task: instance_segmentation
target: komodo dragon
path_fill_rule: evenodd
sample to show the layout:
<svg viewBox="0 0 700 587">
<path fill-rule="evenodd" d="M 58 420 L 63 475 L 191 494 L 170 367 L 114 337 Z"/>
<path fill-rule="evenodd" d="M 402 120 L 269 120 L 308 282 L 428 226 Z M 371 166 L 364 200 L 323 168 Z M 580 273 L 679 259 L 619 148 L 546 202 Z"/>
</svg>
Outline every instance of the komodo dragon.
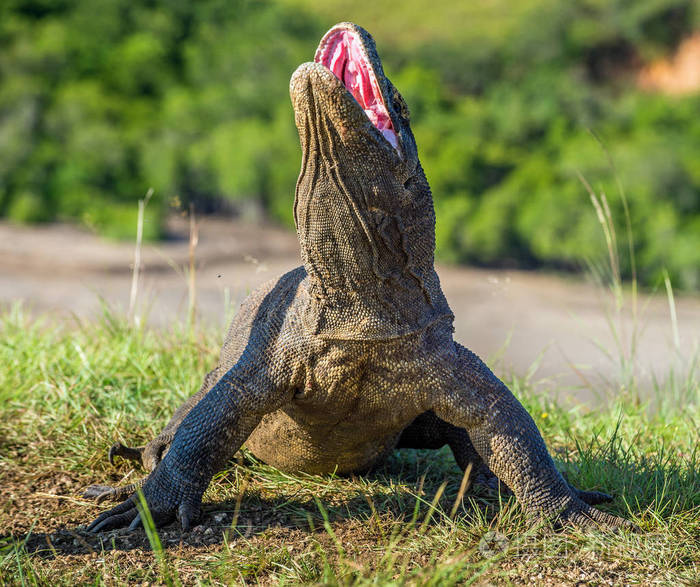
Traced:
<svg viewBox="0 0 700 587">
<path fill-rule="evenodd" d="M 139 485 L 157 525 L 177 519 L 186 531 L 199 515 L 202 497 L 210 480 L 244 443 L 257 458 L 282 470 L 345 474 L 370 470 L 397 447 L 438 448 L 448 443 L 459 466 L 492 472 L 511 489 L 527 513 L 560 524 L 630 527 L 631 523 L 590 506 L 612 498 L 602 493 L 580 491 L 568 485 L 556 468 L 533 420 L 509 390 L 474 353 L 453 340 L 453 317 L 434 268 L 435 218 L 431 192 L 419 161 L 405 101 L 384 74 L 372 37 L 358 25 L 344 22 L 333 27 L 321 40 L 313 62 L 300 65 L 291 78 L 290 91 L 302 149 L 301 171 L 296 186 L 294 214 L 304 265 L 260 287 L 245 300 L 230 326 L 217 367 L 207 375 L 200 390 L 180 407 L 160 435 L 142 449 L 115 444 L 109 454 L 140 460 L 150 474 Z M 133 486 L 118 488 L 91 485 L 85 495 L 99 499 L 128 499 L 98 517 L 87 529 L 94 532 L 140 523 Z"/>
</svg>

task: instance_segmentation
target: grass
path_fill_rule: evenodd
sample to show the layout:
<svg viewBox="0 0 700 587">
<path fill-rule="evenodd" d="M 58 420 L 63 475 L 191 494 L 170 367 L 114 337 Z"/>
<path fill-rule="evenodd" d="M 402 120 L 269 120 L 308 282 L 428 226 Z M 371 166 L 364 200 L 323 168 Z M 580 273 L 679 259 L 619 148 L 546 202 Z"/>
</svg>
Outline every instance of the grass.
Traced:
<svg viewBox="0 0 700 587">
<path fill-rule="evenodd" d="M 603 508 L 632 520 L 642 528 L 641 534 L 610 534 L 572 530 L 558 533 L 529 525 L 515 501 L 487 492 L 462 491 L 462 475 L 448 451 L 398 451 L 380 471 L 364 477 L 289 475 L 257 462 L 245 452 L 213 481 L 205 497 L 205 516 L 202 524 L 185 536 L 174 526 L 145 533 L 120 531 L 93 538 L 74 529 L 93 519 L 101 508 L 80 498 L 81 489 L 92 483 L 124 483 L 141 475 L 122 462 L 112 469 L 105 456 L 111 442 L 143 443 L 157 434 L 179 403 L 195 390 L 217 357 L 219 335 L 190 325 L 159 333 L 105 311 L 101 320 L 68 325 L 45 318 L 30 319 L 19 304 L 0 316 L 0 405 L 0 481 L 4 497 L 0 510 L 0 583 L 45 584 L 156 582 L 165 584 L 218 583 L 429 584 L 470 583 L 695 583 L 700 575 L 700 480 L 698 473 L 699 389 L 695 376 L 673 382 L 684 387 L 681 402 L 658 410 L 625 394 L 604 410 L 587 412 L 580 407 L 565 408 L 538 393 L 527 380 L 512 378 L 507 382 L 537 421 L 559 465 L 574 485 L 611 492 L 617 499 Z"/>
<path fill-rule="evenodd" d="M 0 584 L 153 583 L 172 585 L 199 583 L 437 584 L 546 583 L 626 584 L 631 583 L 697 584 L 700 573 L 700 502 L 699 445 L 700 387 L 697 350 L 691 350 L 691 360 L 656 382 L 651 399 L 642 401 L 636 378 L 639 319 L 636 278 L 628 294 L 620 278 L 617 235 L 605 194 L 597 194 L 581 176 L 596 211 L 609 252 L 607 264 L 591 264 L 589 273 L 609 291 L 608 323 L 616 348 L 600 350 L 619 363 L 619 380 L 598 383 L 611 401 L 598 412 L 560 404 L 549 395 L 540 395 L 531 382 L 536 363 L 524 378 L 510 377 L 507 383 L 536 421 L 561 471 L 574 486 L 613 493 L 617 500 L 601 507 L 636 522 L 642 532 L 614 534 L 570 529 L 557 533 L 529 522 L 514 499 L 478 488 L 466 492 L 468 474 L 462 474 L 448 451 L 397 451 L 380 470 L 363 477 L 291 475 L 260 463 L 243 449 L 229 467 L 215 476 L 205 496 L 204 515 L 199 525 L 184 535 L 176 524 L 157 530 L 139 491 L 139 508 L 145 531 L 116 531 L 93 537 L 77 528 L 95 518 L 99 508 L 78 496 L 91 483 L 125 484 L 140 474 L 125 463 L 110 468 L 104 455 L 114 440 L 141 445 L 155 436 L 178 405 L 195 390 L 218 356 L 218 336 L 196 324 L 194 270 L 198 228 L 191 212 L 188 320 L 165 333 L 149 329 L 137 317 L 140 237 L 137 241 L 129 315 L 118 316 L 105 306 L 101 320 L 71 324 L 29 318 L 20 303 L 0 314 L 0 406 L 0 482 L 6 498 L 0 509 Z M 667 275 L 665 281 L 676 355 L 681 356 L 672 286 Z M 635 265 L 630 219 L 622 186 L 618 184 L 625 207 L 629 261 Z M 631 312 L 631 332 L 624 328 L 625 311 Z M 150 194 L 139 204 L 139 225 Z"/>
</svg>

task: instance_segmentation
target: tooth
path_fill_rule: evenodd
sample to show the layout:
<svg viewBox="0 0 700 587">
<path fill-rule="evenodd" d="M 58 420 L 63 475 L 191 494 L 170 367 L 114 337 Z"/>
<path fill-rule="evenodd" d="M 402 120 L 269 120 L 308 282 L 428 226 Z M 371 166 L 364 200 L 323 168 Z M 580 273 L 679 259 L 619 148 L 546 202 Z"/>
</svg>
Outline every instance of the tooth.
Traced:
<svg viewBox="0 0 700 587">
<path fill-rule="evenodd" d="M 364 111 L 373 125 L 377 126 L 377 116 L 376 114 L 373 110 L 369 109 L 365 109 Z"/>
<path fill-rule="evenodd" d="M 390 129 L 385 129 L 381 131 L 382 134 L 392 146 L 396 149 L 398 146 L 398 142 L 396 133 Z"/>
</svg>

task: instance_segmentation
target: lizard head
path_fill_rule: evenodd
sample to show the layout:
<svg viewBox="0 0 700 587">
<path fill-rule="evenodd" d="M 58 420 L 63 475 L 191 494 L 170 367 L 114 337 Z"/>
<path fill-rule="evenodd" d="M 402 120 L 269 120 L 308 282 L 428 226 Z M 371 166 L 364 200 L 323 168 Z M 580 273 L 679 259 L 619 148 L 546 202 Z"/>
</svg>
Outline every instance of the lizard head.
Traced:
<svg viewBox="0 0 700 587">
<path fill-rule="evenodd" d="M 291 78 L 290 92 L 302 149 L 302 165 L 296 189 L 294 215 L 306 268 L 322 296 L 334 291 L 365 292 L 389 283 L 403 289 L 422 285 L 422 275 L 433 270 L 434 234 L 434 213 L 431 193 L 419 162 L 406 104 L 398 91 L 385 75 L 372 36 L 362 28 L 351 23 L 341 23 L 331 28 L 321 40 L 313 62 L 300 65 Z"/>
<path fill-rule="evenodd" d="M 371 125 L 367 130 L 382 148 L 387 148 L 386 144 L 377 139 L 379 134 L 391 145 L 397 154 L 408 163 L 417 163 L 417 157 L 415 143 L 409 124 L 409 110 L 403 98 L 384 73 L 381 61 L 377 53 L 374 41 L 370 34 L 362 28 L 352 23 L 341 23 L 330 29 L 321 40 L 313 62 L 324 66 L 324 70 L 331 71 L 336 79 L 329 78 L 337 88 L 339 80 L 346 91 L 338 92 L 346 98 L 349 93 L 359 106 L 365 117 L 356 111 L 358 127 L 369 119 Z M 336 120 L 342 119 L 339 111 L 335 116 Z"/>
</svg>

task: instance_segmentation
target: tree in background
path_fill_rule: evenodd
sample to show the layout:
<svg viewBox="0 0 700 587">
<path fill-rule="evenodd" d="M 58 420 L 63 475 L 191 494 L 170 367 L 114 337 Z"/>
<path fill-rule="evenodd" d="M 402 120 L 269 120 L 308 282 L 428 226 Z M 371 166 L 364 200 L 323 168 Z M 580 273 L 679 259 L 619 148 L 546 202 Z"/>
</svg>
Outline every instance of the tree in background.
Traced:
<svg viewBox="0 0 700 587">
<path fill-rule="evenodd" d="M 606 191 L 615 219 L 624 219 L 617 181 L 624 185 L 630 205 L 642 282 L 655 285 L 665 267 L 680 287 L 700 288 L 700 94 L 673 96 L 638 91 L 635 78 L 642 64 L 674 51 L 678 43 L 700 27 L 694 0 L 578 0 L 564 4 L 553 0 L 522 0 L 479 4 L 450 2 L 445 9 L 463 17 L 438 22 L 439 13 L 409 0 L 399 23 L 376 17 L 388 10 L 386 0 L 378 0 L 360 11 L 357 20 L 376 34 L 389 73 L 408 100 L 423 163 L 434 190 L 438 217 L 438 254 L 445 260 L 513 266 L 578 268 L 583 260 L 597 257 L 604 246 L 588 196 L 577 176 L 580 172 L 598 191 Z M 0 214 L 22 222 L 73 218 L 109 236 L 129 237 L 135 228 L 136 200 L 151 186 L 157 195 L 148 209 L 146 237 L 157 238 L 172 199 L 209 212 L 252 204 L 279 221 L 289 224 L 299 153 L 286 84 L 296 65 L 311 58 L 317 39 L 334 21 L 346 18 L 342 3 L 330 0 L 319 7 L 307 0 L 262 1 L 230 0 L 168 1 L 8 0 L 0 5 Z"/>
</svg>

